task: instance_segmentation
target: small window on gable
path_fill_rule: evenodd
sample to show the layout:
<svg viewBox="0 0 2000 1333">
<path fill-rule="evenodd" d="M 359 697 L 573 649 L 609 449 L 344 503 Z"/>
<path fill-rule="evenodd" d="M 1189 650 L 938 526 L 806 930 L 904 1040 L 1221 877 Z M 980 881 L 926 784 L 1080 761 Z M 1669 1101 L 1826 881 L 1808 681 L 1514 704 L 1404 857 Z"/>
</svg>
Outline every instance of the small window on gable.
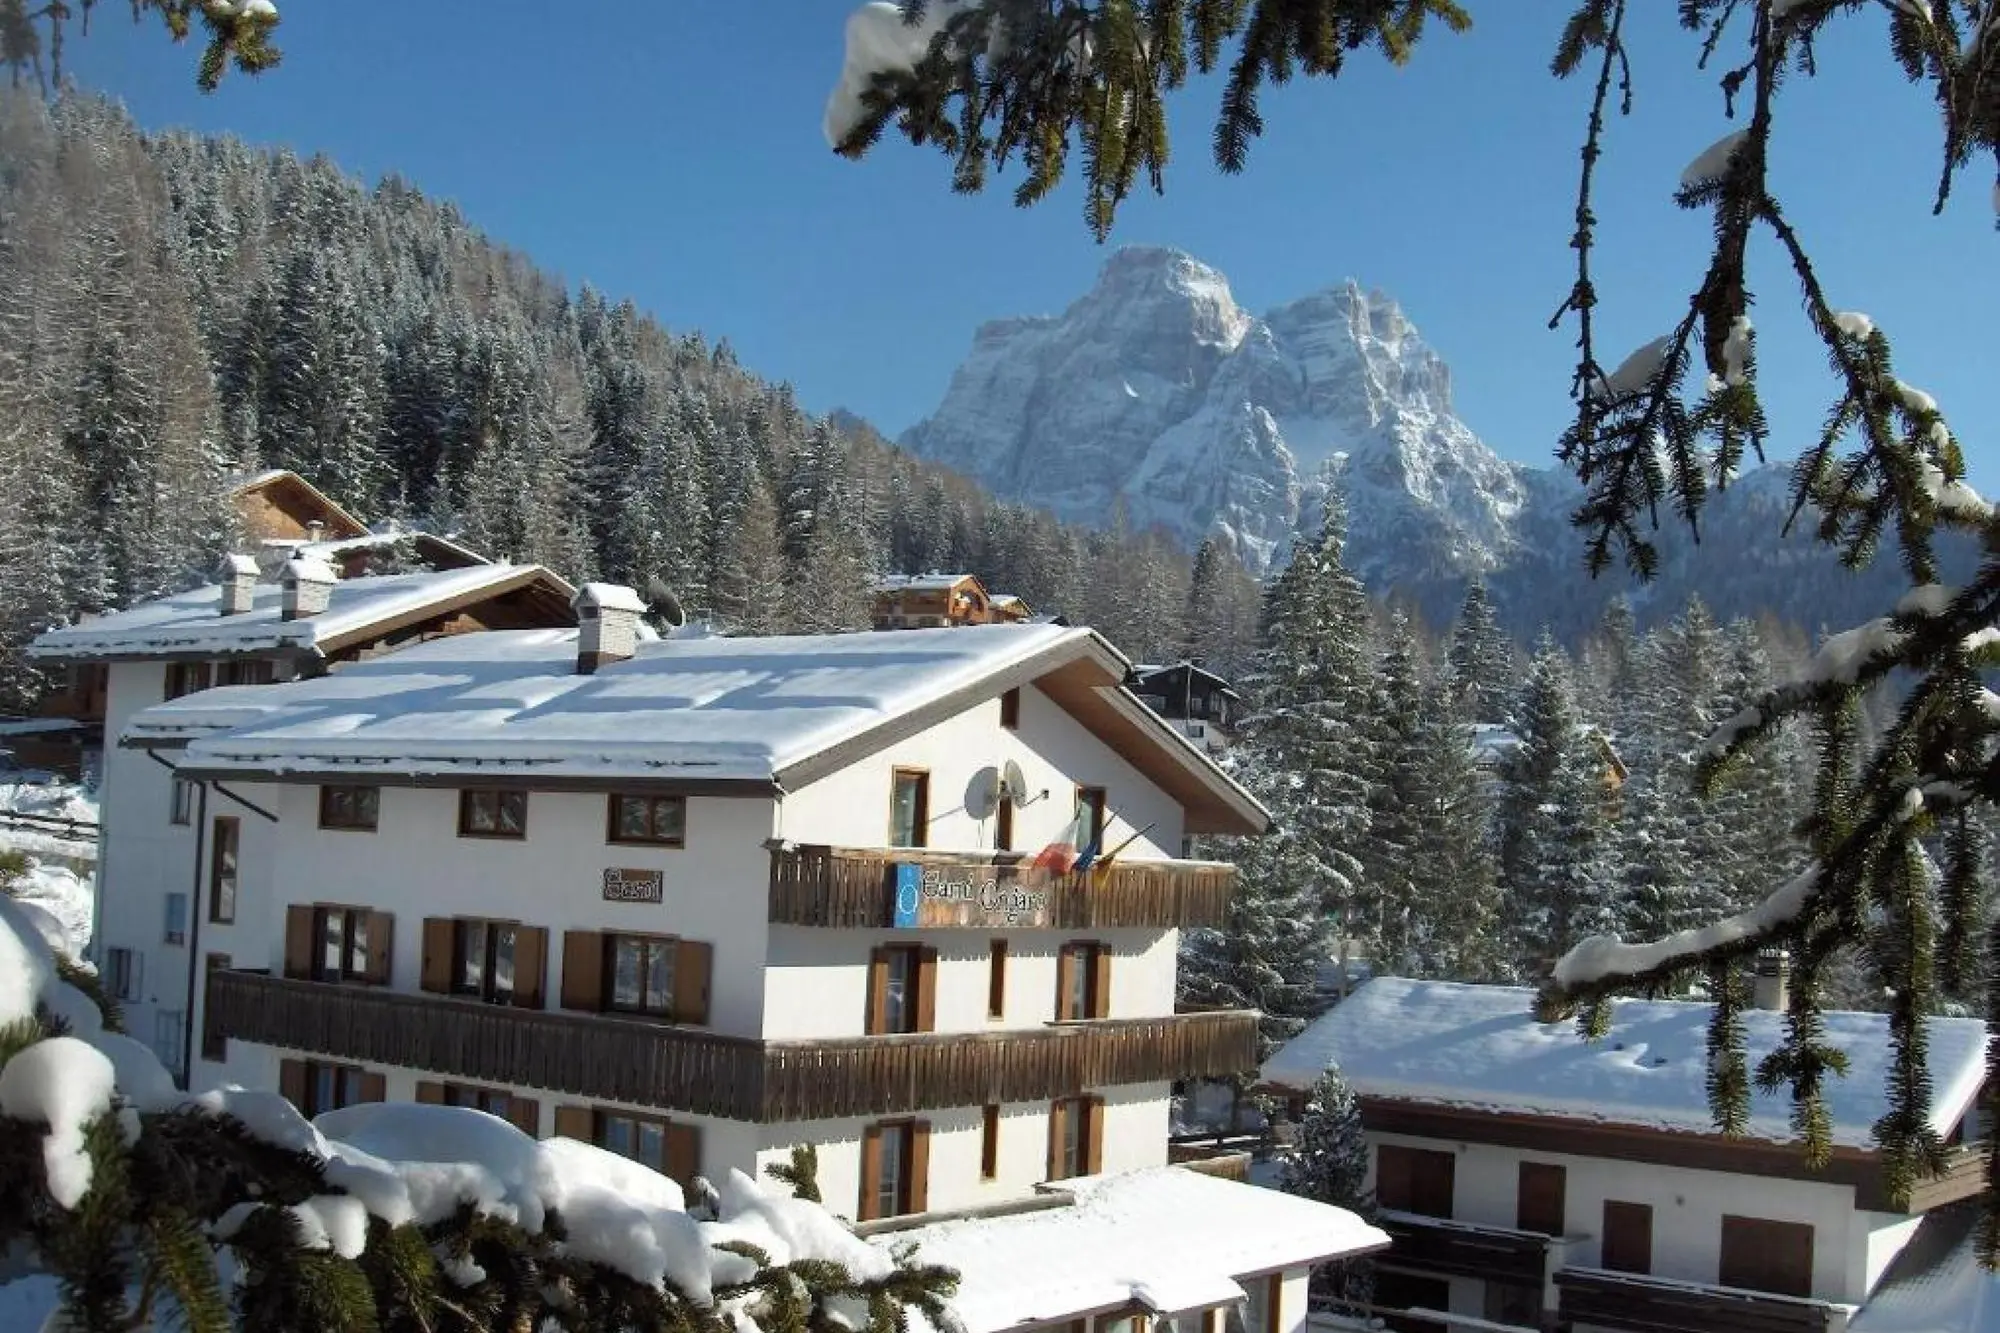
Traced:
<svg viewBox="0 0 2000 1333">
<path fill-rule="evenodd" d="M 929 774 L 923 770 L 897 769 L 893 773 L 891 809 L 890 845 L 896 847 L 923 847 L 927 845 L 929 820 Z"/>
<path fill-rule="evenodd" d="M 197 790 L 197 784 L 185 778 L 175 777 L 172 781 L 172 793 L 170 823 L 179 826 L 193 825 Z"/>
<path fill-rule="evenodd" d="M 205 661 L 192 662 L 175 662 L 167 665 L 163 698 L 171 700 L 206 689 L 210 686 L 210 664 Z"/>
<path fill-rule="evenodd" d="M 611 842 L 677 847 L 684 846 L 687 801 L 680 795 L 646 796 L 615 794 L 609 798 L 609 838 Z"/>
<path fill-rule="evenodd" d="M 1000 723 L 1003 728 L 1018 729 L 1020 725 L 1021 691 L 1018 687 L 1005 691 L 1000 698 Z"/>
<path fill-rule="evenodd" d="M 328 785 L 320 788 L 320 827 L 326 829 L 364 831 L 375 831 L 379 825 L 380 788 L 372 785 Z"/>
</svg>

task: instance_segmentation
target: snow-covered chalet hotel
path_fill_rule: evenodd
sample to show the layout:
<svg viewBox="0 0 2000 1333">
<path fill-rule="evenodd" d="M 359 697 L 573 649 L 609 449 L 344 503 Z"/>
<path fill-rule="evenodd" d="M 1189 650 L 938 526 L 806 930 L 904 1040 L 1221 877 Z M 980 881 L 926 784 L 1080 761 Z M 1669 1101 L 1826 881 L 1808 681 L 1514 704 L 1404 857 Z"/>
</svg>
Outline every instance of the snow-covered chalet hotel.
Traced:
<svg viewBox="0 0 2000 1333">
<path fill-rule="evenodd" d="M 99 677 L 106 748 L 102 763 L 99 893 L 93 950 L 106 985 L 125 1011 L 125 1026 L 185 1082 L 200 998 L 196 959 L 214 960 L 214 940 L 230 931 L 246 838 L 267 813 L 258 799 L 232 787 L 192 781 L 163 753 L 114 743 L 132 717 L 149 706 L 221 685 L 241 689 L 309 678 L 431 638 L 490 628 L 574 626 L 571 586 L 539 566 L 510 566 L 474 561 L 456 568 L 340 579 L 332 560 L 344 560 L 342 550 L 372 539 L 343 536 L 317 541 L 275 567 L 276 581 L 260 582 L 259 561 L 245 554 L 226 557 L 214 583 L 45 633 L 28 650 L 37 660 L 89 671 Z M 266 485 L 249 494 L 289 496 L 293 488 Z M 260 532 L 280 526 L 266 513 Z"/>
<path fill-rule="evenodd" d="M 1885 1014 L 1828 1013 L 1826 1038 L 1848 1056 L 1848 1075 L 1830 1079 L 1833 1158 L 1823 1171 L 1810 1168 L 1790 1125 L 1790 1093 L 1756 1094 L 1745 1133 L 1726 1139 L 1715 1130 L 1706 1097 L 1706 1035 L 1712 1007 L 1690 1002 L 1618 1000 L 1607 1035 L 1585 1043 L 1572 1025 L 1535 1022 L 1530 990 L 1380 977 L 1367 983 L 1269 1058 L 1265 1083 L 1302 1094 L 1330 1065 L 1338 1068 L 1356 1094 L 1371 1155 L 1371 1186 L 1394 1247 L 1378 1258 L 1375 1303 L 1515 1326 L 1642 1333 L 1918 1333 L 1971 1330 L 1969 1298 L 2000 1310 L 1984 1283 L 1965 1280 L 1973 1239 L 1965 1203 L 1982 1193 L 1987 1028 L 1979 1019 L 1929 1019 L 1930 1121 L 1951 1149 L 1947 1174 L 1919 1182 L 1904 1208 L 1889 1199 L 1871 1127 L 1887 1111 L 1888 1026 Z M 1744 1015 L 1750 1069 L 1782 1039 L 1782 964 L 1762 959 L 1758 1007 Z M 1447 1323 L 1403 1318 L 1398 1327 L 1441 1330 Z"/>
<path fill-rule="evenodd" d="M 192 1083 L 279 1087 L 309 1114 L 369 1099 L 455 1102 L 492 1110 L 532 1133 L 589 1139 L 686 1180 L 761 1169 L 813 1143 L 825 1200 L 872 1231 L 895 1227 L 942 1253 L 986 1244 L 961 1233 L 969 1214 L 1044 1276 L 971 1268 L 966 1298 L 987 1300 L 995 1326 L 1200 1313 L 1189 1333 L 1246 1300 L 1248 1333 L 1299 1328 L 1309 1266 L 1386 1240 L 1343 1212 L 1167 1164 L 1169 1085 L 1254 1065 L 1255 1013 L 1175 1011 L 1179 928 L 1224 919 L 1234 868 L 1171 857 L 1188 833 L 1257 834 L 1269 820 L 1257 802 L 1123 686 L 1130 664 L 1090 629 L 1035 623 L 785 638 L 645 637 L 631 590 L 590 584 L 575 599 L 579 627 L 455 634 L 282 685 L 212 687 L 122 716 L 120 754 L 225 799 L 237 824 L 218 863 L 216 841 L 161 843 L 143 808 L 109 835 L 198 893 L 202 984 L 195 990 Z M 1121 1215 L 1130 1241 L 1151 1209 L 1191 1208 L 1231 1233 L 1153 1250 L 1149 1280 L 1094 1270 L 1090 1282 L 1059 1278 L 1055 1250 L 1086 1243 Z M 1038 854 L 1067 842 L 1102 848 L 1107 858 L 1083 874 L 1037 867 Z M 1057 1219 L 1048 1206 L 1091 1198 Z"/>
</svg>

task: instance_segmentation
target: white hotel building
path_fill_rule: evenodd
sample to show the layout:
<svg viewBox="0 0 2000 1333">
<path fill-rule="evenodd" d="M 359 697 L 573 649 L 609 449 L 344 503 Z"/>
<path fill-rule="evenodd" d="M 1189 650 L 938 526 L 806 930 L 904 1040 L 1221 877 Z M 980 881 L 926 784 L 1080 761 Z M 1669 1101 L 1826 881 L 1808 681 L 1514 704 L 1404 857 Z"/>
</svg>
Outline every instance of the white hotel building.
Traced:
<svg viewBox="0 0 2000 1333">
<path fill-rule="evenodd" d="M 1122 686 L 1130 664 L 1089 629 L 1033 624 L 788 638 L 647 637 L 630 590 L 591 584 L 575 601 L 580 627 L 446 634 L 288 683 L 221 686 L 118 711 L 119 765 L 107 790 L 105 940 L 152 931 L 158 908 L 125 884 L 195 885 L 190 1083 L 279 1087 L 310 1115 L 361 1099 L 448 1101 L 491 1109 L 531 1133 L 592 1139 L 685 1181 L 784 1161 L 796 1143 L 816 1145 L 823 1198 L 869 1231 L 897 1229 L 953 1255 L 995 1243 L 1073 1247 L 1092 1224 L 1135 1238 L 1160 1218 L 1113 1219 L 1176 1200 L 1180 1246 L 1144 1246 L 1162 1272 L 1037 1283 L 969 1264 L 963 1294 L 986 1328 L 1181 1319 L 1183 1329 L 1219 1327 L 1228 1308 L 1249 1333 L 1299 1329 L 1311 1264 L 1387 1241 L 1342 1211 L 1167 1166 L 1170 1085 L 1253 1066 L 1255 1013 L 1175 1011 L 1179 928 L 1224 920 L 1234 868 L 1172 857 L 1188 834 L 1257 834 L 1269 818 L 1252 798 Z M 123 775 L 157 769 L 234 822 L 227 838 L 164 839 L 177 809 L 164 798 L 127 809 Z M 1031 863 L 1083 810 L 1117 858 L 1093 876 L 1039 872 Z M 1038 1216 L 1075 1198 L 1068 1222 Z"/>
</svg>

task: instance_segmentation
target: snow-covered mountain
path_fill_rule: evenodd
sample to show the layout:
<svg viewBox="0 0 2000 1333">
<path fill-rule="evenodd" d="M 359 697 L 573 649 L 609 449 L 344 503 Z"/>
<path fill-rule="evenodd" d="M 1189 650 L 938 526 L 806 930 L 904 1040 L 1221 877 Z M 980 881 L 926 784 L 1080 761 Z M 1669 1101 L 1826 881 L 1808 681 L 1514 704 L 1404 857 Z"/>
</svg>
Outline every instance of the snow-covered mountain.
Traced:
<svg viewBox="0 0 2000 1333">
<path fill-rule="evenodd" d="M 1210 534 L 1228 537 L 1254 568 L 1281 557 L 1294 530 L 1317 523 L 1327 472 L 1339 472 L 1349 503 L 1352 559 L 1375 586 L 1461 577 L 1505 564 L 1526 493 L 1521 470 L 1497 457 L 1453 412 L 1449 370 L 1391 298 L 1347 282 L 1255 316 L 1238 306 L 1223 275 L 1178 250 L 1135 247 L 1113 253 L 1093 289 L 1058 316 L 1004 319 L 983 325 L 936 412 L 902 437 L 911 452 L 956 468 L 995 491 L 1076 521 L 1105 523 L 1120 500 L 1133 526 L 1162 525 L 1193 545 Z"/>
</svg>

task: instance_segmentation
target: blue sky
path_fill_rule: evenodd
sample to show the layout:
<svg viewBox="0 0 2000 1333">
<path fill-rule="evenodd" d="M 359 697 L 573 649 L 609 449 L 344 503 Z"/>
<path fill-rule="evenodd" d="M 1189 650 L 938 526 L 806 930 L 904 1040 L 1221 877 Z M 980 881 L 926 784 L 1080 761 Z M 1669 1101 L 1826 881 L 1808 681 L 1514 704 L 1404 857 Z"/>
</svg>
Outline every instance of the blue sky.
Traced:
<svg viewBox="0 0 2000 1333">
<path fill-rule="evenodd" d="M 727 337 L 750 368 L 794 383 L 809 408 L 850 407 L 893 434 L 931 410 L 982 319 L 1058 310 L 1088 287 L 1107 252 L 1087 236 L 1073 189 L 1024 212 L 1001 190 L 970 199 L 950 195 L 943 158 L 888 140 L 860 165 L 834 158 L 821 137 L 821 114 L 840 62 L 845 3 L 768 0 L 753 4 L 628 3 L 554 7 L 525 0 L 446 0 L 382 7 L 337 0 L 282 0 L 284 65 L 254 81 L 232 74 L 213 96 L 193 89 L 194 55 L 102 6 L 89 37 L 70 46 L 71 69 L 83 83 L 123 99 L 144 127 L 184 126 L 327 155 L 368 180 L 395 171 L 549 269 L 636 301 L 672 327 Z M 1350 276 L 1391 293 L 1451 365 L 1459 413 L 1506 457 L 1545 463 L 1567 418 L 1572 335 L 1544 327 L 1571 280 L 1568 234 L 1588 83 L 1553 81 L 1546 65 L 1563 4 L 1478 0 L 1472 35 L 1435 35 L 1403 71 L 1364 58 L 1337 82 L 1303 81 L 1265 96 L 1268 129 L 1243 176 L 1223 178 L 1207 159 L 1217 87 L 1197 81 L 1173 103 L 1179 150 L 1164 196 L 1129 203 L 1111 243 L 1173 244 L 1222 269 L 1244 306 L 1259 311 Z M 2000 295 L 1988 167 L 1976 168 L 1943 219 L 1929 216 L 1938 158 L 1934 108 L 1887 67 L 1881 15 L 1867 12 L 1822 46 L 1820 80 L 1793 82 L 1774 169 L 1838 305 L 1867 311 L 1896 339 L 1903 376 L 1937 396 L 1969 450 L 1974 484 L 2000 488 L 2000 399 L 1991 314 Z M 1674 209 L 1670 197 L 1683 164 L 1725 130 L 1714 75 L 1693 70 L 1694 47 L 1663 0 L 1648 5 L 1634 117 L 1614 123 L 1599 192 L 1601 320 L 1611 359 L 1672 326 L 1706 262 L 1706 219 Z M 1814 437 L 1829 383 L 1790 286 L 1767 253 L 1758 333 L 1780 458 Z"/>
</svg>

